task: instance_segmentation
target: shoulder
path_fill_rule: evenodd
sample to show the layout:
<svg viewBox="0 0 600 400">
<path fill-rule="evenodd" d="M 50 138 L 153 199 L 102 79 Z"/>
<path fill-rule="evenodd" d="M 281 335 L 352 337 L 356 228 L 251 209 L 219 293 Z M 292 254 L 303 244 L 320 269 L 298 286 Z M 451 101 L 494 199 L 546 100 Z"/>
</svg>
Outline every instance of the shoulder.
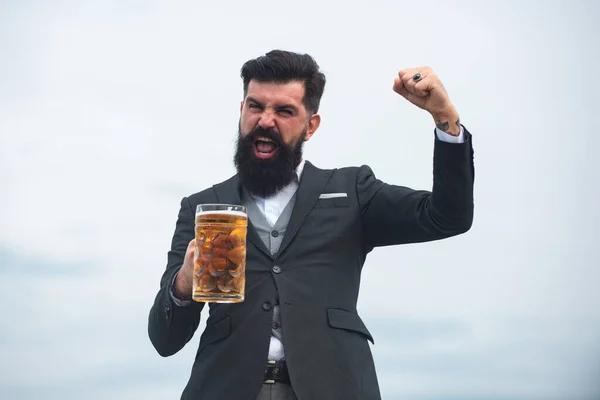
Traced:
<svg viewBox="0 0 600 400">
<path fill-rule="evenodd" d="M 306 164 L 309 168 L 314 168 L 314 169 L 323 173 L 327 173 L 331 175 L 331 179 L 340 179 L 345 180 L 349 179 L 355 181 L 359 181 L 364 179 L 368 177 L 374 177 L 374 173 L 371 167 L 365 164 L 361 165 L 353 165 L 334 168 L 330 168 L 326 169 L 320 168 L 311 163 L 307 161 Z"/>
<path fill-rule="evenodd" d="M 313 168 L 318 171 L 341 175 L 356 175 L 362 172 L 371 171 L 370 166 L 366 165 L 352 165 L 339 167 L 329 168 L 321 168 L 310 162 L 306 160 L 306 167 Z"/>
</svg>

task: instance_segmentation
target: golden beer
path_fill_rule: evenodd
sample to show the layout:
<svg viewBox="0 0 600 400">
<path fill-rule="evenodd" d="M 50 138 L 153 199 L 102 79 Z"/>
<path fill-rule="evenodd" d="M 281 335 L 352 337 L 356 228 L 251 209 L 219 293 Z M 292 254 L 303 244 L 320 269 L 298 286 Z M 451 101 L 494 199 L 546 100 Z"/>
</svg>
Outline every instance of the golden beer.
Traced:
<svg viewBox="0 0 600 400">
<path fill-rule="evenodd" d="M 245 207 L 237 205 L 207 204 L 197 206 L 195 225 L 195 234 L 196 242 L 194 263 L 193 300 L 200 302 L 235 303 L 244 301 L 245 287 L 247 216 Z"/>
</svg>

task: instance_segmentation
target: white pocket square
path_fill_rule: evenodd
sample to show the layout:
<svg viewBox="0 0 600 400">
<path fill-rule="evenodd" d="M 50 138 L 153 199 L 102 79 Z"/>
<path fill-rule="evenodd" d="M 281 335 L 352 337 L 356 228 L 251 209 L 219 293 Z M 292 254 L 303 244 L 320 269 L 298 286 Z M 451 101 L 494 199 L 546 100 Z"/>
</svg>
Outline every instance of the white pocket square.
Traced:
<svg viewBox="0 0 600 400">
<path fill-rule="evenodd" d="M 319 199 L 327 199 L 338 198 L 347 197 L 347 193 L 324 193 L 319 196 Z"/>
</svg>

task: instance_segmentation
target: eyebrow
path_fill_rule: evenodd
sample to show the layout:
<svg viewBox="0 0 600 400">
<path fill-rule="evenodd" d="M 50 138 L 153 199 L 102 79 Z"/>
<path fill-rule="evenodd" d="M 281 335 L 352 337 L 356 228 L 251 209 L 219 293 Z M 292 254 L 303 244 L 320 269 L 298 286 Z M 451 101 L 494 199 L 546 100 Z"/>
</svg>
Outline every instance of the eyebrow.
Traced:
<svg viewBox="0 0 600 400">
<path fill-rule="evenodd" d="M 257 104 L 263 106 L 263 104 L 257 100 L 250 96 L 249 95 L 246 99 L 247 102 L 252 102 Z"/>
<path fill-rule="evenodd" d="M 279 110 L 288 108 L 293 110 L 296 111 L 298 110 L 296 106 L 292 104 L 282 104 L 276 106 L 276 109 Z M 262 107 L 265 107 L 263 106 L 265 105 L 256 99 L 250 96 L 248 96 L 246 100 L 248 102 L 252 102 Z"/>
</svg>

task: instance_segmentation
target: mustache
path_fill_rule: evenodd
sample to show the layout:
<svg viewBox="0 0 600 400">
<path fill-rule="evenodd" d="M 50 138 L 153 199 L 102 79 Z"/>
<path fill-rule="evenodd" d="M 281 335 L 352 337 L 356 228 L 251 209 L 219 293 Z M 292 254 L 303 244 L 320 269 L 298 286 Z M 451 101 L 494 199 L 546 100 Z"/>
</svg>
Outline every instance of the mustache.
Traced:
<svg viewBox="0 0 600 400">
<path fill-rule="evenodd" d="M 252 142 L 258 137 L 264 137 L 274 141 L 278 145 L 280 146 L 284 144 L 282 139 L 280 135 L 271 128 L 265 129 L 259 126 L 258 126 L 244 137 L 244 141 L 245 140 Z"/>
</svg>

